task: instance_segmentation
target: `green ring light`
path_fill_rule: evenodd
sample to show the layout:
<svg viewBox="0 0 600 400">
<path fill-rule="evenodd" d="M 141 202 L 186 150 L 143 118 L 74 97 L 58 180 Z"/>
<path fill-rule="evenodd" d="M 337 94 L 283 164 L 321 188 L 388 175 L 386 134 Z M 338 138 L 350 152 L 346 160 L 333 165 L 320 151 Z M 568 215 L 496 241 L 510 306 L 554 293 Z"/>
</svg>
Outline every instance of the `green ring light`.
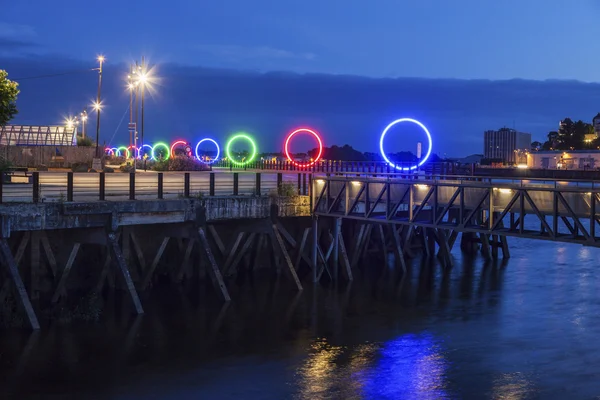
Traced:
<svg viewBox="0 0 600 400">
<path fill-rule="evenodd" d="M 257 147 L 253 139 L 248 135 L 243 133 L 239 133 L 229 139 L 227 143 L 225 148 L 225 152 L 227 156 L 231 163 L 237 166 L 242 166 L 246 165 L 254 160 L 257 155 Z M 252 148 L 252 153 L 246 161 L 235 161 L 231 155 L 230 148 L 232 144 L 236 141 L 242 139 L 243 139 L 249 142 Z"/>
<path fill-rule="evenodd" d="M 122 147 L 117 148 L 117 156 L 123 156 L 123 149 L 125 153 L 125 158 L 128 159 L 129 159 L 131 154 L 128 148 L 124 146 L 120 146 Z"/>
<path fill-rule="evenodd" d="M 164 143 L 160 142 L 158 143 L 156 143 L 152 148 L 151 155 L 153 160 L 157 161 L 155 152 L 158 147 L 163 147 L 166 151 L 166 156 L 164 159 L 164 160 L 168 160 L 170 157 L 170 149 L 168 145 Z"/>
</svg>

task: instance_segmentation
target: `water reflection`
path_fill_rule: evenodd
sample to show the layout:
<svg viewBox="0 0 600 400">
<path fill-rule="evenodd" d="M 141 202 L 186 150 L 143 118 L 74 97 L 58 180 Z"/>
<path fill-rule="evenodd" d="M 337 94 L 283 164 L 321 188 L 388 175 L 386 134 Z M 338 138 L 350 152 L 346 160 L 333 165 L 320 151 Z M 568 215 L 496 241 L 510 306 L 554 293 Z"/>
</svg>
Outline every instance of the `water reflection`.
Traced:
<svg viewBox="0 0 600 400">
<path fill-rule="evenodd" d="M 352 348 L 332 345 L 325 339 L 319 339 L 313 343 L 308 357 L 297 371 L 298 399 L 328 399 L 332 397 L 350 399 L 437 399 L 450 398 L 447 390 L 446 373 L 448 362 L 442 354 L 440 346 L 430 334 L 405 335 L 381 344 L 375 343 L 358 345 Z"/>
<path fill-rule="evenodd" d="M 119 310 L 122 299 L 110 299 L 102 321 L 96 324 L 49 327 L 35 335 L 9 334 L 0 341 L 0 399 L 8 390 L 17 398 L 35 398 L 35 394 L 54 394 L 65 398 L 84 397 L 93 392 L 98 398 L 114 399 L 114 391 L 124 400 L 144 398 L 150 390 L 155 398 L 276 399 L 373 399 L 484 398 L 512 399 L 553 398 L 553 389 L 574 381 L 578 396 L 561 398 L 590 398 L 597 390 L 596 379 L 600 372 L 600 354 L 595 341 L 600 332 L 592 311 L 600 301 L 600 295 L 594 288 L 600 286 L 600 276 L 596 267 L 598 249 L 515 241 L 509 264 L 457 256 L 451 271 L 434 262 L 413 259 L 404 275 L 397 269 L 368 270 L 369 276 L 357 273 L 354 283 L 326 286 L 306 284 L 303 293 L 298 293 L 287 279 L 262 279 L 230 285 L 233 302 L 225 306 L 217 300 L 209 287 L 157 288 L 144 300 L 148 314 L 137 318 Z M 183 386 L 187 396 L 178 396 Z"/>
<path fill-rule="evenodd" d="M 439 399 L 450 398 L 447 392 L 446 373 L 448 364 L 441 353 L 441 349 L 432 336 L 425 334 L 421 335 L 404 335 L 394 340 L 384 343 L 378 351 L 376 365 L 356 373 L 356 379 L 362 382 L 362 391 L 364 398 L 375 399 Z"/>
<path fill-rule="evenodd" d="M 336 358 L 342 354 L 343 350 L 340 346 L 333 346 L 329 344 L 323 339 L 318 339 L 311 347 L 310 354 L 303 366 L 299 368 L 298 373 L 300 391 L 302 398 L 309 399 L 316 399 L 329 398 L 339 379 L 339 373 Z"/>
<path fill-rule="evenodd" d="M 534 395 L 538 394 L 538 390 L 530 377 L 522 373 L 505 373 L 500 375 L 493 380 L 493 386 L 491 396 L 493 399 L 504 400 L 519 400 L 532 398 Z"/>
</svg>

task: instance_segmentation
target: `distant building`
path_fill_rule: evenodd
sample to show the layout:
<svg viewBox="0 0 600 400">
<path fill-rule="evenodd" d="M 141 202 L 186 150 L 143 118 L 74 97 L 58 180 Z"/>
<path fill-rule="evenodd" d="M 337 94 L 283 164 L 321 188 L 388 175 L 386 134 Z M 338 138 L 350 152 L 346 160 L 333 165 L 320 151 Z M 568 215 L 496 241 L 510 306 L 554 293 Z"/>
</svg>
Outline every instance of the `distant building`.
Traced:
<svg viewBox="0 0 600 400">
<path fill-rule="evenodd" d="M 527 154 L 527 166 L 530 168 L 579 170 L 598 169 L 600 166 L 600 150 L 571 150 L 569 151 L 538 151 Z"/>
<path fill-rule="evenodd" d="M 598 113 L 593 119 L 592 123 L 593 125 L 596 136 L 597 137 L 599 137 L 600 135 L 600 113 Z"/>
<path fill-rule="evenodd" d="M 484 132 L 484 158 L 500 160 L 505 163 L 512 164 L 526 162 L 526 158 L 525 154 L 530 150 L 531 144 L 531 134 L 527 133 L 519 132 L 513 129 L 507 128 L 502 128 L 498 130 L 489 130 Z"/>
</svg>

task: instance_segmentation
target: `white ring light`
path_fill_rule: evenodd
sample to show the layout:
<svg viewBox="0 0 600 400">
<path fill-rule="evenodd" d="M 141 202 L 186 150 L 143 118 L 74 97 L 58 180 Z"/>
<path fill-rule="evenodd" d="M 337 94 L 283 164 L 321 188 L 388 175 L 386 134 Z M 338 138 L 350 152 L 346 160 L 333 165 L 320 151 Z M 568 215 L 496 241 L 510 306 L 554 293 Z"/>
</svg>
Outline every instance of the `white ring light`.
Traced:
<svg viewBox="0 0 600 400">
<path fill-rule="evenodd" d="M 414 119 L 408 118 L 402 118 L 394 121 L 389 124 L 384 130 L 381 135 L 380 140 L 380 152 L 383 158 L 386 162 L 397 170 L 406 171 L 414 170 L 422 165 L 426 162 L 430 155 L 432 150 L 432 138 L 430 133 L 426 127 L 420 122 Z M 417 165 L 409 167 L 402 167 L 398 166 L 388 159 L 385 153 L 383 143 L 385 136 L 392 127 L 398 124 L 404 122 L 408 122 L 413 123 L 419 126 L 425 133 L 427 137 L 428 141 L 428 150 L 424 158 Z"/>
</svg>

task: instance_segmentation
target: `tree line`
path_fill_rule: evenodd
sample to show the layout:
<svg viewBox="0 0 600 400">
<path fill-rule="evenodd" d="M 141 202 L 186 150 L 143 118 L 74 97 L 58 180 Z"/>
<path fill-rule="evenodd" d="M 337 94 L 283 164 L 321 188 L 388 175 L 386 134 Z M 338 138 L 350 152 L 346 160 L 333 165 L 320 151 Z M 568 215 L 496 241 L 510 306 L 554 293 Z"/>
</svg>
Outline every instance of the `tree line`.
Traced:
<svg viewBox="0 0 600 400">
<path fill-rule="evenodd" d="M 543 143 L 536 141 L 532 143 L 532 149 L 537 150 L 580 150 L 600 147 L 600 140 L 595 137 L 595 133 L 593 125 L 580 120 L 576 122 L 569 118 L 565 118 L 561 123 L 558 131 L 552 131 L 548 133 L 547 140 Z"/>
</svg>

